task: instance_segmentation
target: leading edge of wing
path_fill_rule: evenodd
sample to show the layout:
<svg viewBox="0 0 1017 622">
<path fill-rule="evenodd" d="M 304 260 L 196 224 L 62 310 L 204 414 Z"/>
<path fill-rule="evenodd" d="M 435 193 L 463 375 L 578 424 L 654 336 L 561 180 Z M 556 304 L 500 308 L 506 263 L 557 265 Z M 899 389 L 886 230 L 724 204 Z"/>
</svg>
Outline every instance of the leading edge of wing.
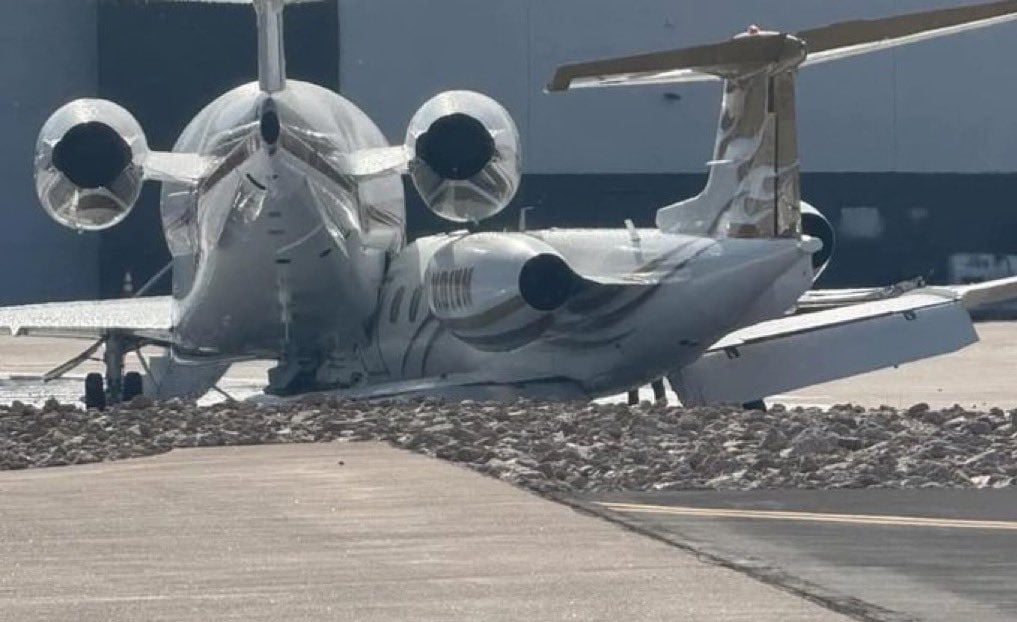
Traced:
<svg viewBox="0 0 1017 622">
<path fill-rule="evenodd" d="M 14 336 L 32 335 L 77 338 L 97 338 L 114 331 L 134 334 L 156 341 L 170 342 L 171 338 L 172 322 L 172 296 L 161 296 L 107 300 L 91 300 L 35 304 L 0 308 L 0 332 L 8 332 Z"/>
</svg>

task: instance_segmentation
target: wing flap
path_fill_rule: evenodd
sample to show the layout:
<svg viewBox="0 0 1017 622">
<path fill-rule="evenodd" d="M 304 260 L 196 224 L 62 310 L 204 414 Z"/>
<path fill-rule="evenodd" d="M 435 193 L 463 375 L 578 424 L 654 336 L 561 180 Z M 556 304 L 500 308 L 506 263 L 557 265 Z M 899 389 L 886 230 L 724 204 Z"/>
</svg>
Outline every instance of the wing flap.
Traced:
<svg viewBox="0 0 1017 622">
<path fill-rule="evenodd" d="M 764 322 L 733 333 L 713 346 L 695 362 L 668 377 L 685 406 L 723 403 L 744 403 L 787 391 L 955 351 L 977 341 L 977 336 L 962 300 L 929 293 L 909 295 L 890 300 L 868 303 Z"/>
<path fill-rule="evenodd" d="M 0 308 L 0 331 L 7 332 L 14 336 L 36 335 L 75 338 L 97 338 L 114 331 L 132 334 L 159 342 L 170 343 L 172 326 L 172 296 L 123 299 L 49 303 Z"/>
</svg>

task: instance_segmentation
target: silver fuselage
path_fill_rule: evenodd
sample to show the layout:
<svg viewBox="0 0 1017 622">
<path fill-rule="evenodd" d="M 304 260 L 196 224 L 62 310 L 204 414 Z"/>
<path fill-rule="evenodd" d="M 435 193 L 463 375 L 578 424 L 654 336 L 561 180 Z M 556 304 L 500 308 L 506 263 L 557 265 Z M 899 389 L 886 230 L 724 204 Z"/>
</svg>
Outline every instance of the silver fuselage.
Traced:
<svg viewBox="0 0 1017 622">
<path fill-rule="evenodd" d="M 343 177 L 326 165 L 353 151 L 387 146 L 382 133 L 364 113 L 342 97 L 313 85 L 289 80 L 286 90 L 267 96 L 254 84 L 240 87 L 213 102 L 192 121 L 178 141 L 174 150 L 214 156 L 221 164 L 196 186 L 165 186 L 162 206 L 165 234 L 174 260 L 175 354 L 181 358 L 207 360 L 270 358 L 314 376 L 318 388 L 346 389 L 424 378 L 457 378 L 461 396 L 585 398 L 616 392 L 665 375 L 697 359 L 708 346 L 733 329 L 784 313 L 813 282 L 810 254 L 799 239 L 718 239 L 664 233 L 658 230 L 554 230 L 517 233 L 453 233 L 422 238 L 404 247 L 404 202 L 401 178 L 395 172 L 368 178 Z M 474 280 L 455 306 L 441 309 L 431 274 L 437 262 L 472 261 L 486 274 L 498 275 L 500 257 L 511 257 L 513 250 L 560 256 L 582 283 L 560 307 L 539 312 L 520 301 L 509 280 Z M 281 137 L 270 145 L 259 122 L 267 105 L 277 111 Z"/>
</svg>

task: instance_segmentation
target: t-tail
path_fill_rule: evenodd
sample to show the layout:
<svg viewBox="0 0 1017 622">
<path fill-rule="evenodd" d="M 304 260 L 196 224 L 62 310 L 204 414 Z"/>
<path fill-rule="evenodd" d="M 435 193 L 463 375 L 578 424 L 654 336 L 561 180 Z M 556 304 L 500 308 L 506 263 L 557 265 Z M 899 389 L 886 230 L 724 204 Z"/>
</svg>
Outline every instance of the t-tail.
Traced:
<svg viewBox="0 0 1017 622">
<path fill-rule="evenodd" d="M 575 88 L 693 82 L 720 79 L 724 81 L 720 121 L 707 185 L 699 196 L 657 210 L 656 224 L 663 231 L 715 237 L 745 237 L 764 238 L 797 237 L 802 233 L 802 211 L 795 103 L 795 79 L 798 68 L 1017 19 L 1017 0 L 1009 0 L 879 19 L 850 21 L 791 34 L 762 31 L 756 26 L 726 42 L 683 49 L 560 66 L 547 89 L 558 92 Z"/>
<path fill-rule="evenodd" d="M 169 2 L 211 3 L 230 4 L 248 4 L 253 6 L 257 14 L 258 34 L 258 72 L 260 89 L 266 93 L 274 93 L 284 90 L 286 82 L 283 11 L 286 5 L 323 1 L 321 0 L 161 0 Z"/>
</svg>

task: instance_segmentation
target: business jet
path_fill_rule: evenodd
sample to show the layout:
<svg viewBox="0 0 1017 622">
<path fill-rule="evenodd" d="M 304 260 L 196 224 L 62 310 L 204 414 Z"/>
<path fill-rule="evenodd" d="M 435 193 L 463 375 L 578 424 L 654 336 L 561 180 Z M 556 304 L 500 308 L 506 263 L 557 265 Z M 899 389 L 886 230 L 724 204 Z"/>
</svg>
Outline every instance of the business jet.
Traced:
<svg viewBox="0 0 1017 622">
<path fill-rule="evenodd" d="M 620 393 L 667 377 L 684 405 L 754 402 L 778 392 L 957 350 L 977 340 L 968 310 L 1017 295 L 1017 278 L 955 287 L 920 287 L 898 296 L 858 301 L 859 292 L 824 293 L 825 310 L 794 314 L 833 253 L 833 227 L 800 196 L 794 83 L 799 68 L 1017 19 L 1017 0 L 1010 0 L 866 21 L 855 21 L 789 34 L 754 28 L 718 44 L 565 65 L 556 71 L 547 90 L 723 80 L 723 98 L 716 144 L 703 193 L 658 210 L 654 228 L 561 229 L 493 231 L 484 222 L 510 205 L 521 180 L 521 145 L 515 122 L 501 104 L 482 94 L 461 90 L 437 94 L 414 113 L 402 144 L 391 146 L 368 115 L 338 93 L 286 77 L 283 31 L 285 0 L 246 0 L 255 9 L 258 28 L 258 80 L 225 93 L 194 116 L 169 153 L 151 150 L 141 126 L 127 110 L 109 101 L 81 98 L 58 109 L 42 127 L 35 152 L 35 187 L 44 210 L 60 224 L 87 233 L 114 227 L 128 215 L 146 181 L 162 182 L 161 217 L 171 257 L 172 296 L 30 305 L 0 309 L 0 325 L 15 335 L 43 335 L 94 340 L 83 353 L 45 375 L 53 380 L 102 351 L 105 373 L 85 377 L 85 403 L 95 408 L 145 392 L 159 398 L 200 395 L 212 388 L 233 361 L 272 359 L 265 394 L 285 397 L 320 391 L 357 399 L 424 395 L 448 398 L 581 400 Z M 450 223 L 450 232 L 406 241 L 402 175 L 407 175 L 430 209 Z M 125 356 L 156 345 L 166 354 L 141 361 L 146 374 L 124 372 Z"/>
</svg>

